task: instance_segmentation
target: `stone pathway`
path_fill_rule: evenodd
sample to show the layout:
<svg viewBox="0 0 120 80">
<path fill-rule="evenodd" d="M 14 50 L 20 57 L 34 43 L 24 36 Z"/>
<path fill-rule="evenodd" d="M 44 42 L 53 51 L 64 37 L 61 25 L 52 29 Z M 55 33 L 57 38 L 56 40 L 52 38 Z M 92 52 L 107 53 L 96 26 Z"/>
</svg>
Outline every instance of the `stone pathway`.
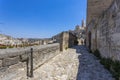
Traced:
<svg viewBox="0 0 120 80">
<path fill-rule="evenodd" d="M 39 69 L 35 70 L 34 75 L 35 75 L 33 80 L 76 80 L 77 70 L 78 72 L 78 67 L 79 63 L 78 56 L 76 53 L 76 49 L 68 49 L 68 50 L 58 55 L 51 60 L 47 63 L 40 67 Z M 38 74 L 40 75 L 37 75 Z"/>
<path fill-rule="evenodd" d="M 77 50 L 78 55 L 79 53 L 79 64 L 80 62 L 79 66 L 77 78 L 77 80 L 116 80 L 112 78 L 112 76 L 109 71 L 108 71 L 103 67 L 104 66 L 100 64 L 99 61 L 94 55 L 90 54 L 84 46 L 80 46 L 78 47 L 79 46 L 75 47 Z"/>
<path fill-rule="evenodd" d="M 90 54 L 84 46 L 76 46 L 76 47 L 66 50 L 68 51 L 62 52 L 56 56 L 46 63 L 41 66 L 35 70 L 34 71 L 34 77 L 32 78 L 27 78 L 26 75 L 26 68 L 25 68 L 21 65 L 21 67 L 17 68 L 15 67 L 17 66 L 11 66 L 11 67 L 7 73 L 4 73 L 4 70 L 1 74 L 3 75 L 1 77 L 0 75 L 0 80 L 115 80 L 111 77 L 113 76 L 102 66 L 94 55 Z M 15 64 L 19 66 L 20 66 L 20 64 Z"/>
<path fill-rule="evenodd" d="M 0 80 L 76 80 L 77 71 L 78 71 L 79 62 L 78 58 L 78 54 L 76 54 L 76 49 L 68 49 L 67 51 L 59 53 L 59 54 L 47 62 L 45 63 L 41 66 L 35 70 L 34 71 L 34 77 L 32 78 L 27 78 L 26 75 L 26 68 L 22 67 L 17 69 L 17 70 L 14 70 L 14 68 L 16 69 L 16 67 L 12 66 L 11 65 L 11 69 L 8 69 L 10 70 L 6 72 L 8 73 L 4 73 L 2 74 L 4 75 L 0 76 Z"/>
</svg>

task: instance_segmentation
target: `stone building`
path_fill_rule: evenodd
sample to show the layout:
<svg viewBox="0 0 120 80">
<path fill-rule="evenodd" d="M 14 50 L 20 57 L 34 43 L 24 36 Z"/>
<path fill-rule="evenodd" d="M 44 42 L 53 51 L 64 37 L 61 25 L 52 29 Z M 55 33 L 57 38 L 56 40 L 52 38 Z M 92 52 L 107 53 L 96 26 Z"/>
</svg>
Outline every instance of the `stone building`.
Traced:
<svg viewBox="0 0 120 80">
<path fill-rule="evenodd" d="M 78 40 L 78 44 L 80 45 L 85 43 L 86 33 L 86 26 L 84 20 L 82 20 L 82 22 L 81 26 L 77 25 L 75 26 L 75 30 L 71 31 L 70 29 L 69 33 L 70 32 L 75 35 L 76 35 L 76 36 Z"/>
<path fill-rule="evenodd" d="M 97 49 L 98 49 L 103 57 L 110 58 L 114 60 L 120 60 L 120 0 L 88 0 L 87 13 L 87 21 L 86 36 L 87 34 L 86 39 L 87 46 L 90 50 L 95 51 Z"/>
<path fill-rule="evenodd" d="M 13 38 L 10 36 L 5 35 L 1 34 L 0 35 L 0 44 L 3 45 L 9 45 L 10 46 L 23 44 L 22 43 L 20 40 Z"/>
</svg>

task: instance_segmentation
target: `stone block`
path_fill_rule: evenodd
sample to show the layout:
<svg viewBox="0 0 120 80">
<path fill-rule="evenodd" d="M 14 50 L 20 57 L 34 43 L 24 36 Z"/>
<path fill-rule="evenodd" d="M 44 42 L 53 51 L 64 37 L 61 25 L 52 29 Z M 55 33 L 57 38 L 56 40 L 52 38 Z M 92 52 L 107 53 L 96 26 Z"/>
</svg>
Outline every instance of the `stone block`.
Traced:
<svg viewBox="0 0 120 80">
<path fill-rule="evenodd" d="M 11 58 L 7 58 L 3 59 L 2 64 L 3 68 L 4 67 L 12 65 L 17 64 L 20 60 L 19 56 L 18 56 Z"/>
<path fill-rule="evenodd" d="M 19 56 L 20 57 L 20 61 L 22 61 L 22 62 L 26 61 L 29 56 L 28 54 L 24 54 Z"/>
</svg>

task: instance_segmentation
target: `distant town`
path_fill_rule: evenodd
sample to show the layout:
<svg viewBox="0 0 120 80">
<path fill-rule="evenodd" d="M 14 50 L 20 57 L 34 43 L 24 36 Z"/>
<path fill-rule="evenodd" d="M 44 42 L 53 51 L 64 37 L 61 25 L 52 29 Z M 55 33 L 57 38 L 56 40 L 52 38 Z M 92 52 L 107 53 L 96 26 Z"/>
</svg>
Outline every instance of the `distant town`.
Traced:
<svg viewBox="0 0 120 80">
<path fill-rule="evenodd" d="M 11 36 L 6 35 L 8 34 L 0 34 L 0 49 L 12 48 L 25 47 L 37 45 L 44 45 L 48 44 L 57 43 L 58 42 L 59 44 L 58 36 L 59 38 L 59 35 L 63 32 L 59 33 L 58 34 L 53 36 L 54 37 L 48 38 L 42 38 L 44 39 L 40 38 L 42 39 L 38 38 L 14 38 Z M 85 31 L 86 29 L 84 20 L 82 20 L 82 22 L 81 26 L 77 25 L 75 26 L 75 30 L 73 30 L 63 31 L 66 32 L 71 33 L 73 35 L 77 38 L 79 44 L 81 44 L 82 41 L 82 43 L 85 42 Z"/>
</svg>

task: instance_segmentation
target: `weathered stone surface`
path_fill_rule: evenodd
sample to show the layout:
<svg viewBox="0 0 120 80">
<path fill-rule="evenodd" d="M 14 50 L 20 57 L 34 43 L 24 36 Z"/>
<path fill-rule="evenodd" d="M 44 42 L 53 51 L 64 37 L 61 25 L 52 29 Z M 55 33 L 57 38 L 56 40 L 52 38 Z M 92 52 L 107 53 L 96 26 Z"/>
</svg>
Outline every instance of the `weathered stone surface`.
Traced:
<svg viewBox="0 0 120 80">
<path fill-rule="evenodd" d="M 19 79 L 20 76 L 19 75 L 26 76 L 26 71 L 28 71 L 26 70 L 26 65 L 25 65 L 26 63 L 18 63 L 19 64 L 11 65 L 11 66 L 9 66 L 9 68 L 6 67 L 2 67 L 2 69 L 0 68 L 0 80 L 23 80 L 23 79 Z M 17 78 L 15 78 L 17 76 Z M 21 72 L 23 72 L 21 73 Z M 27 78 L 26 78 L 27 79 Z M 25 80 L 25 79 L 24 80 Z"/>
<path fill-rule="evenodd" d="M 76 49 L 68 49 L 67 51 L 59 53 L 59 54 L 52 58 L 48 61 L 42 65 L 35 69 L 34 70 L 34 76 L 33 78 L 29 78 L 27 79 L 26 74 L 26 68 L 23 66 L 18 67 L 19 65 L 17 64 L 13 66 L 10 67 L 9 72 L 4 72 L 2 76 L 0 76 L 0 78 L 1 80 L 76 80 L 76 76 L 77 74 L 79 61 L 78 58 L 78 54 L 76 54 Z M 40 65 L 42 63 L 36 63 Z M 14 73 L 11 71 L 15 70 Z"/>
<path fill-rule="evenodd" d="M 60 51 L 65 51 L 67 48 L 72 47 L 77 44 L 74 43 L 78 40 L 77 39 L 76 35 L 71 32 L 67 31 L 63 31 L 65 32 L 62 32 L 52 37 L 59 43 L 60 43 Z"/>
<path fill-rule="evenodd" d="M 2 67 L 2 60 L 0 60 L 0 67 Z"/>
<path fill-rule="evenodd" d="M 93 54 L 89 53 L 85 47 L 83 46 L 79 46 L 81 47 L 76 47 L 78 51 L 77 52 L 79 55 L 78 59 L 79 57 L 79 64 L 80 62 L 79 67 L 77 78 L 77 80 L 115 80 L 112 76 L 109 71 L 105 69 L 103 65 L 101 65 L 99 61 Z"/>
<path fill-rule="evenodd" d="M 3 67 L 13 65 L 18 63 L 20 59 L 18 55 L 17 57 L 10 58 L 6 58 L 2 60 L 2 65 Z"/>
<path fill-rule="evenodd" d="M 91 20 L 97 18 L 102 15 L 103 12 L 108 8 L 109 8 L 109 7 L 111 4 L 113 0 L 86 0 L 88 1 L 87 4 L 88 2 L 87 9 L 87 24 L 89 24 Z"/>
<path fill-rule="evenodd" d="M 48 48 L 55 46 L 58 47 L 59 45 L 59 43 L 53 43 L 55 44 L 42 45 L 38 46 L 34 46 L 23 48 L 19 48 L 5 49 L 0 49 L 0 59 L 3 58 L 11 57 L 21 55 L 26 53 L 24 52 L 30 52 L 30 50 L 32 47 L 34 51 L 36 51 L 44 49 L 44 51 L 47 47 Z"/>
<path fill-rule="evenodd" d="M 1 75 L 0 74 L 0 79 L 3 80 L 113 80 L 115 79 L 111 77 L 113 76 L 100 64 L 98 59 L 87 51 L 87 49 L 83 46 L 76 46 L 76 47 L 66 50 L 68 51 L 62 52 L 60 53 L 42 65 L 38 67 L 38 68 L 34 70 L 34 77 L 32 78 L 27 78 L 26 76 L 26 72 L 25 63 L 21 63 L 14 65 L 10 67 L 8 72 L 3 72 L 1 77 Z"/>
<path fill-rule="evenodd" d="M 120 0 L 114 0 L 111 5 L 112 6 L 110 6 L 106 9 L 105 7 L 105 12 L 104 12 L 98 17 L 97 15 L 96 18 L 92 20 L 92 19 L 91 17 L 91 21 L 87 27 L 88 27 L 87 32 L 87 45 L 88 47 L 90 42 L 91 43 L 91 50 L 93 51 L 97 49 L 99 49 L 100 52 L 103 57 L 110 58 L 114 60 L 120 60 Z M 109 4 L 109 2 L 113 0 L 106 0 L 108 1 L 103 0 L 106 2 L 108 2 L 108 4 L 104 4 L 106 5 L 110 5 Z M 91 37 L 90 35 L 91 40 L 92 41 L 90 41 L 88 35 L 90 31 L 91 33 Z M 96 15 L 91 13 L 89 13 L 94 16 Z M 93 3 L 89 3 L 90 0 L 89 0 L 88 0 L 88 3 L 91 4 Z M 92 0 L 90 1 L 96 1 L 98 0 Z M 97 6 L 96 2 L 94 5 Z M 100 2 L 102 3 L 102 1 L 98 1 Z M 88 9 L 90 12 L 91 10 L 89 10 L 89 8 Z M 89 6 L 87 7 L 91 7 Z"/>
<path fill-rule="evenodd" d="M 28 65 L 30 61 L 29 59 L 28 64 L 26 61 L 28 60 L 26 59 L 30 57 L 30 51 L 31 47 L 27 47 L 28 48 L 20 48 L 19 50 L 17 49 L 8 49 L 5 51 L 6 50 L 1 50 L 0 55 L 1 58 L 0 63 L 0 79 L 3 80 L 19 80 L 19 77 L 16 75 L 20 74 L 21 76 L 20 72 L 22 71 L 24 73 L 21 73 L 25 75 L 22 75 L 26 77 L 27 73 L 27 65 Z M 33 49 L 33 68 L 34 70 L 38 68 L 40 66 L 45 63 L 49 60 L 55 56 L 59 54 L 59 49 L 60 51 L 59 44 L 57 43 L 53 44 L 52 44 L 41 46 L 34 46 L 32 47 Z M 2 69 L 1 67 L 2 65 Z M 24 78 L 23 80 L 25 80 Z M 22 65 L 19 65 L 20 64 Z M 2 73 L 3 72 L 5 73 Z M 16 78 L 13 78 L 14 77 Z"/>
</svg>

